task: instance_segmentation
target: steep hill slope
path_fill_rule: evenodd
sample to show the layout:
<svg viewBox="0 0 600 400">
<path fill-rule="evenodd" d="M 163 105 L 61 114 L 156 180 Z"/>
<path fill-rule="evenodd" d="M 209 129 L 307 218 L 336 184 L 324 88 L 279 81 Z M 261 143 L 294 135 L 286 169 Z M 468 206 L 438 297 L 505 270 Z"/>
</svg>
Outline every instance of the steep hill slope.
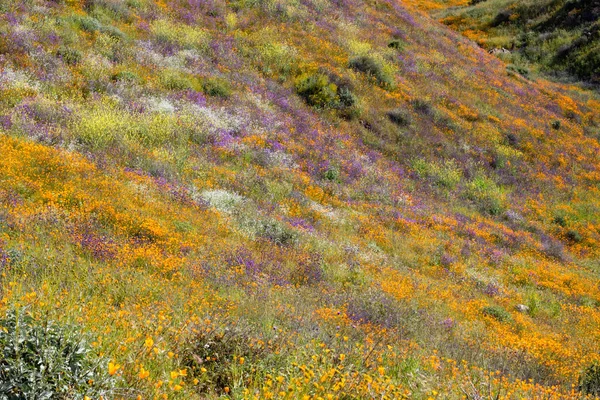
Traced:
<svg viewBox="0 0 600 400">
<path fill-rule="evenodd" d="M 549 76 L 562 79 L 579 80 L 585 83 L 597 85 L 600 81 L 600 2 L 596 0 L 580 0 L 576 1 L 558 0 L 508 1 L 501 0 L 470 1 L 468 2 L 436 2 L 432 5 L 427 2 L 415 3 L 420 7 L 431 13 L 445 23 L 476 41 L 483 47 L 496 53 L 508 63 L 512 63 L 523 74 L 540 71 Z"/>
<path fill-rule="evenodd" d="M 592 93 L 542 80 L 528 81 L 478 46 L 402 3 L 391 1 L 271 1 L 31 0 L 0 4 L 0 227 L 1 307 L 24 308 L 40 322 L 76 323 L 110 364 L 106 368 L 118 386 L 110 395 L 116 398 L 304 398 L 450 398 L 486 396 L 580 398 L 585 368 L 600 361 L 600 296 L 597 289 L 600 266 L 600 100 Z"/>
</svg>

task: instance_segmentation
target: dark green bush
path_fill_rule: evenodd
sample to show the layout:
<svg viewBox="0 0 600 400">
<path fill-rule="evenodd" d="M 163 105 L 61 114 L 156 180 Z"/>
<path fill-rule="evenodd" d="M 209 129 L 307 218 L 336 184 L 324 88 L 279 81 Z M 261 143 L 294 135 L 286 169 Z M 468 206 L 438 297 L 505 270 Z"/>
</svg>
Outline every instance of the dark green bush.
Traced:
<svg viewBox="0 0 600 400">
<path fill-rule="evenodd" d="M 525 67 L 512 64 L 510 64 L 506 67 L 509 74 L 515 74 L 515 73 L 527 78 L 528 77 L 530 72 L 528 68 Z"/>
<path fill-rule="evenodd" d="M 578 231 L 571 229 L 572 230 L 568 230 L 566 234 L 566 238 L 570 241 L 575 243 L 579 243 L 583 241 L 583 237 L 582 236 Z"/>
<path fill-rule="evenodd" d="M 349 67 L 355 70 L 366 74 L 373 77 L 377 82 L 380 86 L 388 88 L 393 86 L 394 80 L 392 76 L 387 72 L 382 64 L 377 60 L 369 56 L 361 56 L 353 58 L 349 61 Z"/>
<path fill-rule="evenodd" d="M 0 321 L 0 399 L 22 400 L 33 399 L 83 399 L 85 395 L 94 398 L 109 398 L 115 384 L 113 378 L 108 375 L 105 362 L 93 352 L 83 336 L 73 327 L 60 325 L 51 321 L 40 321 L 35 319 L 23 309 L 19 310 L 10 310 Z"/>
<path fill-rule="evenodd" d="M 507 322 L 512 320 L 512 316 L 505 309 L 500 306 L 487 306 L 482 309 L 482 313 L 485 315 L 492 317 L 497 320 L 501 322 Z"/>
<path fill-rule="evenodd" d="M 578 390 L 583 393 L 589 395 L 596 396 L 600 396 L 600 364 L 596 363 L 593 363 L 586 368 L 582 373 L 579 378 Z"/>
<path fill-rule="evenodd" d="M 218 78 L 208 78 L 203 82 L 202 89 L 206 95 L 215 97 L 228 98 L 231 94 L 232 90 L 230 84 L 226 80 Z"/>
<path fill-rule="evenodd" d="M 339 97 L 339 102 L 341 107 L 351 107 L 355 106 L 358 102 L 357 98 L 348 87 L 343 86 L 339 86 L 337 91 L 338 99 Z"/>
<path fill-rule="evenodd" d="M 410 114 L 407 112 L 401 109 L 393 109 L 395 110 L 388 111 L 386 114 L 389 120 L 399 127 L 405 127 L 409 125 L 410 125 L 411 120 L 410 119 Z"/>
<path fill-rule="evenodd" d="M 358 99 L 352 91 L 352 86 L 349 81 L 334 74 L 326 71 L 312 74 L 304 74 L 297 78 L 295 84 L 297 93 L 304 99 L 307 104 L 317 108 L 333 108 L 338 110 L 340 115 L 344 118 L 351 119 L 357 117 L 360 113 L 358 106 Z"/>
<path fill-rule="evenodd" d="M 555 120 L 551 122 L 551 124 L 552 128 L 556 130 L 560 129 L 561 125 L 561 122 L 559 120 Z"/>
<path fill-rule="evenodd" d="M 411 102 L 411 103 L 414 109 L 421 114 L 429 116 L 433 115 L 433 108 L 430 102 L 422 99 L 416 99 Z"/>
<path fill-rule="evenodd" d="M 393 40 L 388 43 L 388 47 L 391 48 L 398 50 L 402 50 L 403 49 L 405 45 L 403 41 L 399 40 L 395 39 L 397 40 Z"/>
<path fill-rule="evenodd" d="M 340 172 L 339 168 L 335 167 L 329 167 L 323 174 L 323 178 L 329 181 L 334 182 L 340 182 Z"/>
<path fill-rule="evenodd" d="M 297 79 L 295 85 L 297 93 L 310 105 L 319 108 L 328 108 L 335 107 L 337 102 L 338 102 L 337 87 L 334 83 L 331 83 L 327 75 L 319 73 L 314 74 L 303 74 Z"/>
</svg>

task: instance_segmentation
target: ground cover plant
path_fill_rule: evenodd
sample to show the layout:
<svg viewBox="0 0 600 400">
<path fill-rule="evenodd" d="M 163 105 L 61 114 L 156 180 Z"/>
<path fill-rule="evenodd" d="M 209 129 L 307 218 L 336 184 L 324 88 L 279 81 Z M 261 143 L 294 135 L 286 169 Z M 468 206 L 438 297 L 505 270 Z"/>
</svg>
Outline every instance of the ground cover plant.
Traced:
<svg viewBox="0 0 600 400">
<path fill-rule="evenodd" d="M 29 0 L 0 3 L 0 346 L 0 376 L 11 376 L 0 384 L 0 398 L 231 399 L 494 398 L 592 398 L 599 393 L 600 326 L 600 99 L 595 91 L 547 80 L 517 63 L 513 67 L 416 8 L 440 14 L 457 3 L 335 1 Z M 13 342 L 28 343 L 25 360 Z M 18 379 L 33 376 L 33 386 Z"/>
</svg>

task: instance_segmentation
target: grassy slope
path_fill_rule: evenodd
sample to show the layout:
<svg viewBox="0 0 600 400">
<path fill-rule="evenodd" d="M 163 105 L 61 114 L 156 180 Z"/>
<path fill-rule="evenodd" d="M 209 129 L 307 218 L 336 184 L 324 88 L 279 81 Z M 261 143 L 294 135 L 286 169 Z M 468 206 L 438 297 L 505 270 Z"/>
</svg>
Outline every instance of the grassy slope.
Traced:
<svg viewBox="0 0 600 400">
<path fill-rule="evenodd" d="M 541 80 L 533 82 L 507 71 L 504 64 L 470 42 L 415 11 L 393 2 L 217 2 L 32 1 L 2 5 L 2 39 L 0 175 L 0 257 L 3 307 L 28 304 L 38 317 L 75 321 L 98 338 L 94 345 L 119 364 L 124 396 L 185 398 L 228 394 L 237 397 L 323 396 L 456 397 L 492 389 L 510 397 L 550 394 L 568 397 L 582 367 L 598 359 L 600 301 L 597 290 L 599 249 L 599 100 L 591 94 Z M 336 110 L 309 108 L 294 92 L 295 77 L 320 70 L 346 80 L 359 101 L 359 117 L 344 120 Z M 191 370 L 185 362 L 192 337 L 240 325 L 243 333 L 220 368 L 211 364 L 207 372 Z M 371 78 L 347 67 L 350 59 L 364 54 L 380 62 L 395 83 L 383 89 Z M 385 113 L 398 108 L 403 114 L 402 126 L 392 123 Z M 249 341 L 265 349 L 238 359 Z M 529 313 L 516 312 L 517 304 L 528 304 Z M 218 374 L 229 377 L 225 384 L 214 383 Z M 386 45 L 398 39 L 398 49 Z"/>
<path fill-rule="evenodd" d="M 501 48 L 511 49 L 511 53 L 499 54 L 505 62 L 514 64 L 523 71 L 540 72 L 562 79 L 577 79 L 589 83 L 600 83 L 600 37 L 598 21 L 600 17 L 600 3 L 593 0 L 570 1 L 560 0 L 542 0 L 520 1 L 488 0 L 470 4 L 435 2 L 431 5 L 427 2 L 415 4 L 435 15 L 446 24 L 459 31 L 489 50 Z"/>
</svg>

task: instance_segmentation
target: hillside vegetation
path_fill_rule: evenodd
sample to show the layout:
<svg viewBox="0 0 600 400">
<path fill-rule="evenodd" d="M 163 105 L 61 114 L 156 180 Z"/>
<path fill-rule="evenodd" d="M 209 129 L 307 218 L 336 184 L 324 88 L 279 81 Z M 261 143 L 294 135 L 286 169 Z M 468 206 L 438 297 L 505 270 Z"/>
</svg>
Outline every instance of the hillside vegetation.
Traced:
<svg viewBox="0 0 600 400">
<path fill-rule="evenodd" d="M 590 398 L 600 393 L 600 102 L 596 94 L 572 86 L 528 79 L 474 43 L 399 1 L 243 0 L 26 0 L 0 4 L 0 398 L 121 398 L 125 399 L 256 398 L 322 399 L 411 398 Z"/>
<path fill-rule="evenodd" d="M 431 5 L 426 2 L 416 3 L 419 7 L 426 9 L 443 22 L 479 43 L 483 47 L 491 51 L 502 49 L 509 50 L 497 53 L 502 59 L 524 75 L 539 72 L 551 77 L 563 80 L 578 80 L 596 86 L 600 81 L 600 0 L 536 0 L 516 1 L 494 0 L 473 0 L 469 2 L 437 2 Z"/>
</svg>

